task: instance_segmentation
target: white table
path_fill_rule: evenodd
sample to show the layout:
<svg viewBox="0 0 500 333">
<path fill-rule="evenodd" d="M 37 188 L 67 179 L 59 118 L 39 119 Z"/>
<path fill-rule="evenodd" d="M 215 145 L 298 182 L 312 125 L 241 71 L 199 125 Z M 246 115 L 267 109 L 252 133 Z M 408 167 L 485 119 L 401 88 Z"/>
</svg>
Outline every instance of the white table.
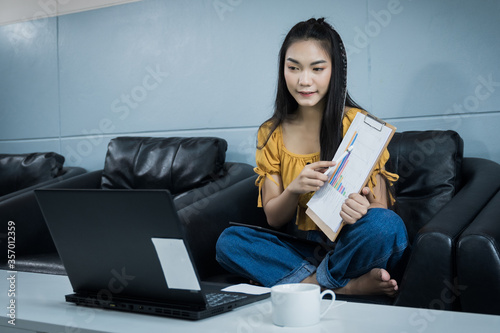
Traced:
<svg viewBox="0 0 500 333">
<path fill-rule="evenodd" d="M 320 324 L 305 328 L 285 328 L 274 326 L 271 320 L 271 304 L 269 299 L 239 308 L 227 313 L 199 321 L 190 321 L 154 316 L 76 306 L 64 301 L 64 295 L 73 292 L 67 276 L 59 276 L 19 272 L 15 274 L 15 296 L 9 297 L 10 275 L 7 271 L 0 270 L 0 333 L 31 333 L 35 332 L 60 333 L 115 332 L 119 333 L 138 332 L 167 332 L 171 333 L 212 332 L 222 333 L 227 332 L 247 333 L 276 332 L 302 332 L 313 333 L 317 332 L 352 333 L 356 332 L 387 333 L 435 333 L 451 332 L 455 333 L 500 332 L 500 316 L 484 315 L 444 311 L 342 302 L 338 301 L 323 318 Z M 15 299 L 15 326 L 10 324 L 7 316 L 11 299 Z"/>
</svg>

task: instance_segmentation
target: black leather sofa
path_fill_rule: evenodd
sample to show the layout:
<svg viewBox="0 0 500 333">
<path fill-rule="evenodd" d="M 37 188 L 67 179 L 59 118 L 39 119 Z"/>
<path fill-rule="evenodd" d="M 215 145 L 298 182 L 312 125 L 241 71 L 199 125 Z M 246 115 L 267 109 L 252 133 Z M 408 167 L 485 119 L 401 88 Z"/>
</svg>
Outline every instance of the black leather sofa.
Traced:
<svg viewBox="0 0 500 333">
<path fill-rule="evenodd" d="M 16 261 L 22 267 L 24 262 L 30 262 L 30 267 L 35 268 L 39 260 L 45 261 L 46 254 L 55 252 L 55 248 L 34 194 L 34 190 L 41 187 L 61 182 L 86 172 L 82 167 L 64 167 L 64 157 L 56 153 L 47 152 L 45 153 L 13 154 L 0 154 L 0 220 L 2 227 L 0 231 L 0 251 L 6 254 L 0 257 L 0 269 L 7 269 L 7 246 L 11 246 L 15 252 Z M 9 229 L 15 232 L 15 239 L 7 237 Z"/>
<path fill-rule="evenodd" d="M 463 311 L 490 314 L 500 315 L 500 302 L 498 301 L 500 297 L 500 192 L 497 193 L 487 205 L 461 235 L 458 241 L 456 256 L 457 260 L 457 277 L 460 294 L 460 303 Z"/>
<path fill-rule="evenodd" d="M 44 152 L 42 153 L 10 154 L 0 154 L 0 202 L 4 201 L 29 191 L 34 187 L 42 186 L 61 179 L 57 177 L 74 175 L 85 172 L 82 168 L 74 167 L 64 167 L 65 157 L 53 152 Z"/>
<path fill-rule="evenodd" d="M 394 188 L 398 199 L 395 209 L 402 217 L 406 223 L 412 245 L 402 269 L 399 294 L 395 298 L 362 296 L 343 298 L 350 301 L 373 302 L 423 308 L 454 310 L 462 310 L 464 294 L 457 276 L 460 266 L 456 263 L 457 244 L 462 233 L 488 213 L 489 207 L 500 187 L 500 165 L 489 160 L 463 157 L 463 142 L 457 133 L 450 131 L 397 132 L 389 146 L 391 157 L 386 168 L 400 175 L 400 180 Z M 189 169 L 194 165 L 204 171 L 202 179 L 191 188 L 185 188 L 180 193 L 172 190 L 179 215 L 185 224 L 189 243 L 198 273 L 202 279 L 232 282 L 242 282 L 240 278 L 225 272 L 215 260 L 215 244 L 220 233 L 228 226 L 230 221 L 267 226 L 263 209 L 255 207 L 258 190 L 254 183 L 256 178 L 251 166 L 239 163 L 231 163 L 200 155 L 205 144 L 218 146 L 217 151 L 225 150 L 225 141 L 211 138 L 200 146 L 193 142 L 185 147 L 179 138 L 164 139 L 140 138 L 117 138 L 110 143 L 104 169 L 76 177 L 48 187 L 77 188 L 163 188 L 176 187 L 177 174 L 185 166 Z M 60 266 L 54 272 L 64 275 L 64 268 Z M 222 165 L 222 169 L 212 168 L 214 164 Z M 187 182 L 190 177 L 179 177 Z M 172 179 L 175 185 L 164 180 Z M 176 154 L 170 154 L 169 150 L 175 150 Z"/>
<path fill-rule="evenodd" d="M 242 180 L 254 174 L 252 166 L 242 163 L 225 162 L 227 143 L 224 139 L 203 137 L 195 138 L 120 137 L 110 140 L 103 169 L 86 173 L 63 182 L 46 186 L 45 188 L 112 189 L 142 189 L 147 188 L 168 189 L 171 193 L 180 218 L 186 226 L 187 237 L 193 254 L 195 263 L 202 277 L 207 277 L 202 273 L 211 270 L 205 266 L 212 264 L 207 258 L 215 257 L 215 248 L 212 244 L 225 227 L 225 223 L 221 224 L 217 221 L 227 215 L 238 219 L 245 211 L 236 205 L 237 198 L 220 199 L 220 193 L 226 191 Z M 17 261 L 18 270 L 55 274 L 67 274 L 55 249 L 50 253 L 45 253 L 41 260 Z M 53 244 L 52 240 L 43 239 L 43 242 Z M 202 224 L 211 224 L 210 229 Z"/>
<path fill-rule="evenodd" d="M 461 286 L 457 278 L 457 244 L 462 233 L 477 217 L 500 188 L 500 165 L 485 159 L 463 157 L 463 142 L 457 133 L 451 131 L 397 132 L 389 147 L 392 162 L 386 167 L 401 175 L 396 187 L 398 202 L 396 210 L 406 223 L 412 245 L 406 268 L 400 284 L 400 292 L 392 303 L 396 305 L 449 310 L 462 310 L 460 299 L 462 291 Z"/>
<path fill-rule="evenodd" d="M 395 210 L 403 219 L 407 227 L 411 245 L 399 274 L 399 294 L 394 298 L 379 296 L 348 296 L 338 295 L 338 299 L 351 301 L 459 311 L 463 309 L 461 299 L 463 291 L 457 276 L 457 244 L 462 233 L 479 216 L 489 212 L 482 212 L 500 188 L 500 165 L 485 159 L 463 158 L 463 141 L 457 133 L 452 131 L 415 131 L 396 133 L 388 146 L 391 156 L 385 168 L 400 175 L 400 179 L 394 188 L 397 199 Z M 240 202 L 248 202 L 257 196 L 257 190 L 253 183 L 257 177 L 253 176 L 238 185 Z M 256 223 L 262 226 L 267 226 L 261 209 L 251 206 L 241 222 L 246 223 Z M 215 270 L 208 275 L 217 274 Z M 215 261 L 210 267 L 216 267 Z"/>
<path fill-rule="evenodd" d="M 474 221 L 489 212 L 482 212 L 500 188 L 500 165 L 485 159 L 463 157 L 463 141 L 457 133 L 452 131 L 415 131 L 411 132 L 396 133 L 388 147 L 391 156 L 386 168 L 390 171 L 398 173 L 400 178 L 394 189 L 398 200 L 394 209 L 404 220 L 410 237 L 411 245 L 399 274 L 399 294 L 394 298 L 379 296 L 346 296 L 338 295 L 338 299 L 352 301 L 458 311 L 462 310 L 461 298 L 463 289 L 457 276 L 457 244 L 462 233 Z M 249 203 L 258 195 L 254 182 L 257 177 L 253 176 L 239 184 L 231 190 L 238 190 L 239 202 Z M 261 209 L 251 206 L 245 208 L 247 212 L 242 220 L 236 222 L 251 223 L 267 226 Z M 214 278 L 218 271 L 214 258 L 206 258 L 212 261 L 212 271 L 205 274 Z M 229 192 L 228 196 L 234 198 L 235 194 Z M 211 224 L 204 224 L 208 229 Z M 496 256 L 498 262 L 498 250 Z"/>
</svg>

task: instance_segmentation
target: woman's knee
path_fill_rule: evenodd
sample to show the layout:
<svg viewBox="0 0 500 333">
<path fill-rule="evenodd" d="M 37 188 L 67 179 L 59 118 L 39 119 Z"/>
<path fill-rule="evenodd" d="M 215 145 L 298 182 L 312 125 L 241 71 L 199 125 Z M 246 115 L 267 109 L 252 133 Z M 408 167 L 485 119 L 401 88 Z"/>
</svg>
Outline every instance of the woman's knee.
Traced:
<svg viewBox="0 0 500 333">
<path fill-rule="evenodd" d="M 408 241 L 408 237 L 406 227 L 403 220 L 394 211 L 387 209 L 374 209 L 374 215 L 372 219 L 371 223 L 374 229 L 372 232 L 376 235 L 389 241 L 393 240 L 395 246 L 400 247 L 406 247 Z"/>
<path fill-rule="evenodd" d="M 374 228 L 389 229 L 398 230 L 405 229 L 404 223 L 400 217 L 393 211 L 388 209 L 378 208 L 373 208 L 368 210 L 368 213 L 362 219 L 369 223 L 366 223 L 370 226 Z"/>
<path fill-rule="evenodd" d="M 389 226 L 391 225 L 395 227 L 395 228 L 399 228 L 404 227 L 404 223 L 399 215 L 398 215 L 393 211 L 389 209 L 378 208 L 374 208 L 369 210 L 370 214 L 371 214 L 370 218 L 380 223 L 385 226 L 385 225 Z"/>
<path fill-rule="evenodd" d="M 226 228 L 220 235 L 217 241 L 216 246 L 216 252 L 219 256 L 220 253 L 224 253 L 226 250 L 231 248 L 239 243 L 240 233 L 237 229 L 240 227 L 236 227 L 232 226 L 233 227 Z"/>
<path fill-rule="evenodd" d="M 405 243 L 408 237 L 405 225 L 401 218 L 394 212 L 388 209 L 378 208 L 373 208 L 368 210 L 368 213 L 361 219 L 354 224 L 347 227 L 347 229 L 351 229 L 349 233 L 355 234 L 359 237 L 365 236 L 375 241 L 379 241 L 382 239 L 399 239 L 399 242 Z"/>
<path fill-rule="evenodd" d="M 228 252 L 229 251 L 234 253 L 235 252 L 242 251 L 248 248 L 255 240 L 254 230 L 250 228 L 237 226 L 231 226 L 223 231 L 219 237 L 216 244 L 216 252 L 218 256 Z"/>
</svg>

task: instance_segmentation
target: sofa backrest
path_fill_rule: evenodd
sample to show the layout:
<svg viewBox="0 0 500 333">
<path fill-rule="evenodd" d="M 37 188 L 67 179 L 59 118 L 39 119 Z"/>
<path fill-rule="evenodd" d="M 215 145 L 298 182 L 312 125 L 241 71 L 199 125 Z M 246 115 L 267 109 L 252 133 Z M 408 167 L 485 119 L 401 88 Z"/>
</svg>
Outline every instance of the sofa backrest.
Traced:
<svg viewBox="0 0 500 333">
<path fill-rule="evenodd" d="M 411 242 L 419 230 L 453 197 L 460 187 L 460 179 L 463 156 L 463 140 L 455 131 L 409 131 L 395 134 L 388 147 L 390 158 L 386 166 L 387 170 L 398 174 L 400 178 L 395 184 L 396 200 L 395 210 L 401 217 L 406 225 Z"/>
<path fill-rule="evenodd" d="M 176 137 L 164 138 L 142 137 L 119 137 L 111 140 L 109 144 L 102 176 L 101 185 L 102 189 L 168 189 L 173 195 L 178 194 L 203 185 L 224 175 L 224 166 L 227 143 L 224 139 L 211 137 L 196 137 L 186 138 Z"/>
<path fill-rule="evenodd" d="M 39 153 L 15 154 L 0 154 L 0 196 L 1 196 L 32 186 L 52 179 L 60 175 L 63 169 L 63 165 L 65 160 L 63 156 L 53 152 L 41 152 Z"/>
</svg>

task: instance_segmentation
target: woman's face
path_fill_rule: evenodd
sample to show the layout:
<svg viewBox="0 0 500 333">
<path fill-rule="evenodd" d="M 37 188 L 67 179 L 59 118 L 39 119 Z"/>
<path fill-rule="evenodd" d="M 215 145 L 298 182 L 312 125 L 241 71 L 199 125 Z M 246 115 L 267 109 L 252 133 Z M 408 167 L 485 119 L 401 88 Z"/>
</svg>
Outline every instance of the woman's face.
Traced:
<svg viewBox="0 0 500 333">
<path fill-rule="evenodd" d="M 284 74 L 287 87 L 290 93 L 301 107 L 323 107 L 324 98 L 328 92 L 332 69 L 332 65 L 330 57 L 321 46 L 320 42 L 316 40 L 303 40 L 291 44 L 286 53 L 285 58 L 285 63 Z"/>
</svg>

